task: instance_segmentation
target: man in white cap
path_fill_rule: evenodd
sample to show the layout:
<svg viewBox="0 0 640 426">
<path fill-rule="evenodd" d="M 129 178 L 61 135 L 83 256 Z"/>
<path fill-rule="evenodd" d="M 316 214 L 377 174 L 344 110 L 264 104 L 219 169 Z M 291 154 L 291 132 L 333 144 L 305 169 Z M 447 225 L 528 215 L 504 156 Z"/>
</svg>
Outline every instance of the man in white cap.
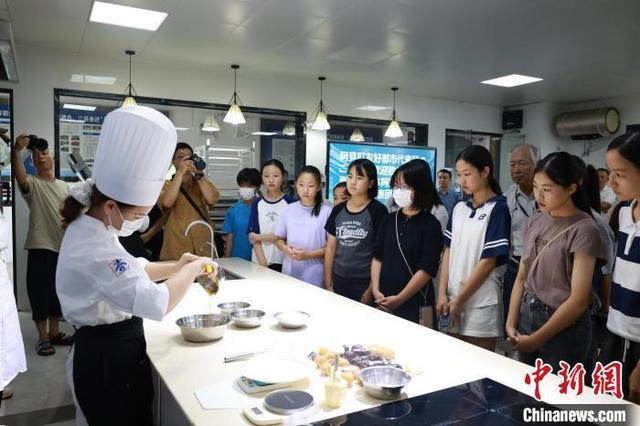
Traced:
<svg viewBox="0 0 640 426">
<path fill-rule="evenodd" d="M 173 309 L 186 293 L 197 275 L 202 274 L 207 265 L 215 266 L 210 259 L 185 254 L 176 263 L 156 264 L 129 255 L 119 243 L 118 237 L 130 234 L 137 229 L 157 199 L 176 144 L 176 130 L 167 117 L 152 108 L 136 106 L 113 110 L 105 119 L 94 162 L 93 181 L 85 182 L 73 188 L 63 207 L 63 220 L 67 228 L 61 247 L 56 277 L 58 294 L 65 318 L 78 329 L 67 362 L 68 381 L 75 397 L 77 424 L 106 425 L 149 425 L 153 422 L 151 406 L 153 397 L 150 368 L 142 324 L 142 317 L 157 320 Z M 164 279 L 163 284 L 153 282 Z"/>
</svg>

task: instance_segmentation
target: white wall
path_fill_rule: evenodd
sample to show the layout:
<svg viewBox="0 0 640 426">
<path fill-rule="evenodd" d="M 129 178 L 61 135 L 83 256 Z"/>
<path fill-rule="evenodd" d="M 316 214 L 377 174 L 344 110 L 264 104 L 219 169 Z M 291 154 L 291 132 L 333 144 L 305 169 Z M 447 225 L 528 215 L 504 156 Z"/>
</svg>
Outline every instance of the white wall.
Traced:
<svg viewBox="0 0 640 426">
<path fill-rule="evenodd" d="M 12 88 L 14 92 L 15 133 L 29 132 L 53 141 L 54 125 L 54 111 L 53 94 L 54 88 L 61 88 L 118 93 L 123 91 L 128 81 L 128 66 L 126 57 L 116 61 L 101 58 L 68 54 L 19 45 L 17 49 L 20 84 L 1 83 L 0 87 Z M 438 148 L 438 169 L 444 165 L 445 129 L 450 128 L 499 133 L 501 126 L 501 108 L 413 96 L 408 95 L 400 84 L 397 110 L 402 120 L 429 124 L 429 145 Z M 232 92 L 232 75 L 229 69 L 206 70 L 194 69 L 187 66 L 160 66 L 142 63 L 134 57 L 133 71 L 134 85 L 139 95 L 196 101 L 226 103 Z M 318 90 L 316 76 L 296 77 L 268 75 L 248 69 L 241 68 L 238 75 L 239 93 L 245 105 L 307 112 L 311 114 L 318 101 Z M 390 90 L 383 88 L 372 89 L 341 87 L 333 84 L 330 74 L 325 86 L 325 100 L 332 114 L 387 119 L 389 112 L 374 113 L 356 110 L 356 107 L 368 104 L 387 105 L 391 102 Z M 26 233 L 26 206 L 19 195 L 17 205 L 17 244 L 16 262 L 18 274 L 19 307 L 28 310 L 24 280 L 27 254 L 21 250 Z M 307 136 L 307 162 L 323 170 L 325 166 L 326 138 L 324 132 L 310 131 Z M 114 86 L 106 86 L 70 83 L 71 74 L 83 74 L 113 76 L 119 78 Z"/>
</svg>

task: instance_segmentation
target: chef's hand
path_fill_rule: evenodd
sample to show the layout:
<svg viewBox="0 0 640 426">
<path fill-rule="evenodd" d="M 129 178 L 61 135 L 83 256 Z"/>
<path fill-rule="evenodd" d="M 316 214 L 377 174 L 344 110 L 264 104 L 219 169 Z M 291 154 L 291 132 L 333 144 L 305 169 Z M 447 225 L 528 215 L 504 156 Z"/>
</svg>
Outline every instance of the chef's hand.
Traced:
<svg viewBox="0 0 640 426">
<path fill-rule="evenodd" d="M 217 266 L 215 262 L 211 258 L 207 257 L 203 257 L 195 256 L 195 259 L 188 262 L 186 266 L 192 268 L 196 275 L 200 275 L 204 273 L 203 272 L 210 276 L 217 274 Z M 212 269 L 212 273 L 205 272 L 208 264 Z"/>
<path fill-rule="evenodd" d="M 640 363 L 638 363 L 631 373 L 629 377 L 629 400 L 636 404 L 640 404 Z"/>
<path fill-rule="evenodd" d="M 248 237 L 250 241 L 251 244 L 255 244 L 257 242 L 263 241 L 262 240 L 261 234 L 253 233 L 255 232 L 250 232 L 248 235 Z"/>
<path fill-rule="evenodd" d="M 13 147 L 19 151 L 20 151 L 27 147 L 29 142 L 29 138 L 27 134 L 22 134 L 17 137 L 17 138 Z"/>
<path fill-rule="evenodd" d="M 438 300 L 436 306 L 436 310 L 437 316 L 444 316 L 449 314 L 449 309 L 447 296 L 445 295 L 439 295 Z"/>
<path fill-rule="evenodd" d="M 398 295 L 394 295 L 385 297 L 377 301 L 378 305 L 383 308 L 388 312 L 392 312 L 402 305 L 403 301 L 401 299 Z"/>
<path fill-rule="evenodd" d="M 180 268 L 185 265 L 193 261 L 197 261 L 200 257 L 191 253 L 186 252 L 188 253 L 183 253 L 177 263 L 178 268 Z"/>
</svg>

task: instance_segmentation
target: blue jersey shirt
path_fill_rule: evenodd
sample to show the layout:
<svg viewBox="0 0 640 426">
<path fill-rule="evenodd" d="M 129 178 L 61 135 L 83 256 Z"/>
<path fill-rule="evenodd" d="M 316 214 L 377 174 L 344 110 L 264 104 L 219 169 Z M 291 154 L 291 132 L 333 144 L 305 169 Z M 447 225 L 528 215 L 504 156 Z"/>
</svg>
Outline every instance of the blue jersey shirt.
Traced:
<svg viewBox="0 0 640 426">
<path fill-rule="evenodd" d="M 251 210 L 251 204 L 247 204 L 243 201 L 239 201 L 229 208 L 225 216 L 223 227 L 223 232 L 232 234 L 232 242 L 233 240 L 231 255 L 233 257 L 239 257 L 247 260 L 251 260 L 252 250 L 252 246 L 249 241 L 247 232 Z"/>
</svg>

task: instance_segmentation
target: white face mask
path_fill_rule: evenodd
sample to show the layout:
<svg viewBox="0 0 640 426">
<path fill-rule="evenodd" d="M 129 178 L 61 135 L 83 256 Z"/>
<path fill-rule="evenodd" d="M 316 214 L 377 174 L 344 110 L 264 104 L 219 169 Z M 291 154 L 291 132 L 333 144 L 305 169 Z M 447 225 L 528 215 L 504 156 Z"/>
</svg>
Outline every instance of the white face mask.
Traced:
<svg viewBox="0 0 640 426">
<path fill-rule="evenodd" d="M 394 201 L 400 208 L 404 208 L 410 206 L 412 202 L 412 196 L 413 191 L 410 189 L 394 188 L 392 193 Z"/>
<path fill-rule="evenodd" d="M 120 229 L 115 228 L 112 223 L 111 216 L 108 216 L 110 224 L 109 223 L 108 230 L 114 234 L 119 237 L 124 237 L 129 236 L 141 228 L 145 219 L 144 217 L 133 221 L 124 219 L 124 218 L 118 206 L 116 205 L 119 214 L 122 220 L 122 225 Z"/>
<path fill-rule="evenodd" d="M 239 196 L 244 200 L 250 200 L 254 198 L 255 196 L 255 190 L 254 188 L 240 187 L 238 190 Z"/>
<path fill-rule="evenodd" d="M 140 227 L 137 231 L 141 233 L 143 233 L 147 231 L 149 227 L 150 223 L 150 219 L 148 215 L 142 218 L 142 223 Z"/>
</svg>

